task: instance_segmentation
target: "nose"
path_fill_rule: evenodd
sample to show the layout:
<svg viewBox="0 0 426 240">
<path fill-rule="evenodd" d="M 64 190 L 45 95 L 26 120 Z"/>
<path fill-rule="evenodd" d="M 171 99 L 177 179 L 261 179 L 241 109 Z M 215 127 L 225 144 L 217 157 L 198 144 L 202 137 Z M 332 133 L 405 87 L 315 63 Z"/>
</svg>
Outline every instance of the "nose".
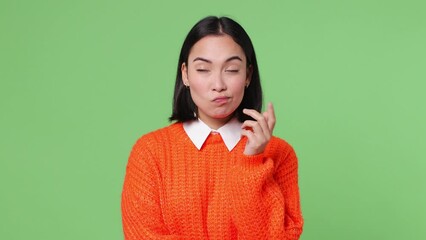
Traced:
<svg viewBox="0 0 426 240">
<path fill-rule="evenodd" d="M 226 90 L 226 86 L 225 82 L 221 73 L 216 73 L 212 78 L 212 90 L 215 91 L 220 92 Z"/>
</svg>

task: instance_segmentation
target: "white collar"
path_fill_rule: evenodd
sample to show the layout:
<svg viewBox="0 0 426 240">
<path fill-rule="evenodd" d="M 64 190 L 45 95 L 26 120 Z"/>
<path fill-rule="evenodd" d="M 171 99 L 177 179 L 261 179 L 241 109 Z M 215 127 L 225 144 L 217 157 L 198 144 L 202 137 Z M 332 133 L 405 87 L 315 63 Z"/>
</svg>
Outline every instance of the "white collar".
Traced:
<svg viewBox="0 0 426 240">
<path fill-rule="evenodd" d="M 183 123 L 183 127 L 185 131 L 195 146 L 196 146 L 199 151 L 211 132 L 219 132 L 225 144 L 230 152 L 237 144 L 241 138 L 241 129 L 242 123 L 235 118 L 233 118 L 220 128 L 216 130 L 211 129 L 209 126 L 199 119 L 197 120 L 188 121 Z"/>
</svg>

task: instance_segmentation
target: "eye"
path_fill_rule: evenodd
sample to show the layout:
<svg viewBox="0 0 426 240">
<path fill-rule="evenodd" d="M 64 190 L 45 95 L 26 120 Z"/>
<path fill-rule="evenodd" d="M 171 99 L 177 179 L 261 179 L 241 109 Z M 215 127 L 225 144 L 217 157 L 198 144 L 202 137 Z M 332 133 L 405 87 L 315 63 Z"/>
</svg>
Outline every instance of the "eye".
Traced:
<svg viewBox="0 0 426 240">
<path fill-rule="evenodd" d="M 209 72 L 209 70 L 207 69 L 196 69 L 197 72 Z"/>
<path fill-rule="evenodd" d="M 225 72 L 236 73 L 240 72 L 239 71 L 239 69 L 228 69 L 226 70 L 225 71 Z"/>
</svg>

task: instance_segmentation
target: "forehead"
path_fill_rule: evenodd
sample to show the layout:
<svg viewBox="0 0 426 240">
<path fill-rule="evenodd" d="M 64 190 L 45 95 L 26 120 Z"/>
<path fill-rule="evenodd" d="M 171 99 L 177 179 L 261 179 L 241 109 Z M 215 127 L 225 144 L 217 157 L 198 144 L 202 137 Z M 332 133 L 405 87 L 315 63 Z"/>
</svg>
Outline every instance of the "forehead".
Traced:
<svg viewBox="0 0 426 240">
<path fill-rule="evenodd" d="M 238 56 L 245 61 L 245 55 L 243 50 L 240 45 L 235 42 L 231 36 L 225 34 L 223 35 L 210 35 L 205 37 L 201 39 L 193 45 L 189 54 L 189 61 L 192 61 L 194 58 L 201 57 L 208 59 L 212 61 L 223 61 L 233 56 Z"/>
</svg>

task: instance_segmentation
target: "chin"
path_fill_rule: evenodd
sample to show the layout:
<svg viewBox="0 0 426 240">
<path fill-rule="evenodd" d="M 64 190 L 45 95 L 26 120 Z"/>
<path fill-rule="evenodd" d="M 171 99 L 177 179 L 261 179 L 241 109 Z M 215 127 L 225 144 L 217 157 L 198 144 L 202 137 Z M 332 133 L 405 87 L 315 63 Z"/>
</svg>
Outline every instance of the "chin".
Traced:
<svg viewBox="0 0 426 240">
<path fill-rule="evenodd" d="M 217 114 L 213 115 L 213 118 L 219 119 L 223 119 L 228 118 L 233 115 L 234 112 L 229 113 Z"/>
</svg>

